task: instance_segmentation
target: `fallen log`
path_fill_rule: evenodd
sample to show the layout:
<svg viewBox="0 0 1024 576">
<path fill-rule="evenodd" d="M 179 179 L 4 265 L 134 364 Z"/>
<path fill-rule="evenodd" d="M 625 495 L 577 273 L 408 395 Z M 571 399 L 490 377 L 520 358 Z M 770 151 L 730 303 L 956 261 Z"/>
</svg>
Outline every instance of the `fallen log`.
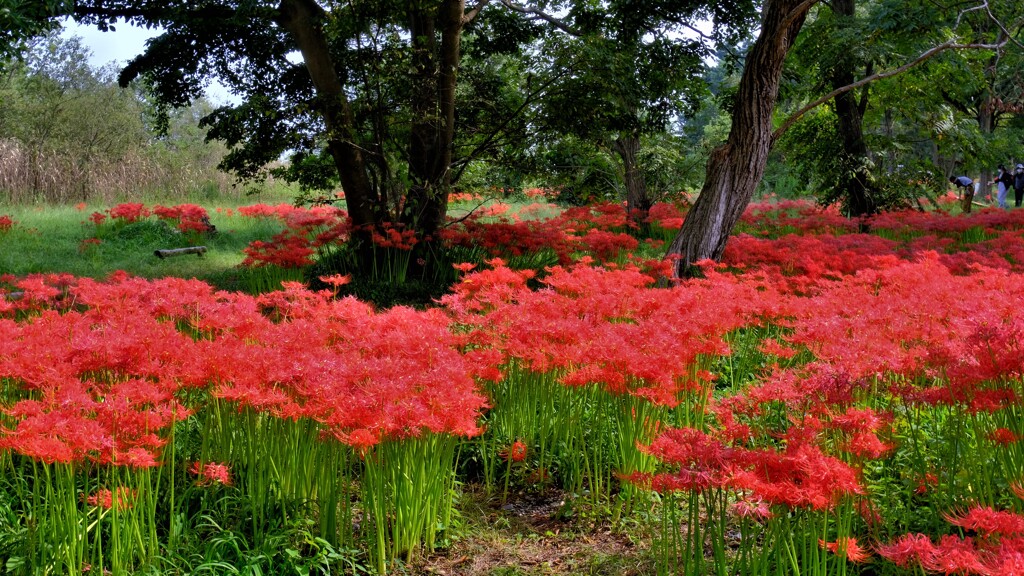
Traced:
<svg viewBox="0 0 1024 576">
<path fill-rule="evenodd" d="M 190 247 L 174 249 L 159 249 L 154 251 L 154 255 L 161 259 L 177 256 L 191 254 L 195 254 L 201 257 L 208 249 L 204 246 L 193 246 L 195 247 Z"/>
</svg>

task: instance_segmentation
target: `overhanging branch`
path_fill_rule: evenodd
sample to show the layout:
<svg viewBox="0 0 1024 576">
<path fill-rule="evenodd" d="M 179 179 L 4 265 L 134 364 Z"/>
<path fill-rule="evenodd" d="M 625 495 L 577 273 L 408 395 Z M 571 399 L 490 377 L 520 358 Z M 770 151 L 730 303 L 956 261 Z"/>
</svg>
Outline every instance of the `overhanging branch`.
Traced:
<svg viewBox="0 0 1024 576">
<path fill-rule="evenodd" d="M 537 8 L 524 6 L 516 3 L 511 0 L 501 0 L 502 4 L 511 10 L 543 20 L 553 25 L 564 32 L 576 36 L 582 36 L 581 32 L 563 20 L 547 13 Z"/>
<path fill-rule="evenodd" d="M 982 49 L 997 50 L 1005 46 L 1005 41 L 995 44 L 971 43 L 961 44 L 951 40 L 942 44 L 933 47 L 926 51 L 910 62 L 893 69 L 877 73 L 866 77 L 858 81 L 836 89 L 806 105 L 785 120 L 772 134 L 772 143 L 776 142 L 789 128 L 808 112 L 839 95 L 876 81 L 898 75 L 924 62 L 942 52 L 954 49 Z"/>
</svg>

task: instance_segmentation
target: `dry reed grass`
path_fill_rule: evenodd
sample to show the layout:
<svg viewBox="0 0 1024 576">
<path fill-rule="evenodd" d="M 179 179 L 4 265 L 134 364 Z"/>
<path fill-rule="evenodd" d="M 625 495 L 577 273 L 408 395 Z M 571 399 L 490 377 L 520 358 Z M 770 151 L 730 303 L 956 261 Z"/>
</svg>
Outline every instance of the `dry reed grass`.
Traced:
<svg viewBox="0 0 1024 576">
<path fill-rule="evenodd" d="M 0 200 L 11 203 L 30 203 L 34 202 L 61 203 L 89 202 L 110 203 L 135 200 L 156 195 L 174 198 L 183 198 L 197 192 L 214 188 L 221 193 L 228 193 L 232 190 L 230 177 L 212 168 L 182 165 L 147 155 L 142 151 L 132 151 L 117 160 L 98 158 L 84 160 L 57 150 L 30 149 L 13 139 L 0 139 Z"/>
</svg>

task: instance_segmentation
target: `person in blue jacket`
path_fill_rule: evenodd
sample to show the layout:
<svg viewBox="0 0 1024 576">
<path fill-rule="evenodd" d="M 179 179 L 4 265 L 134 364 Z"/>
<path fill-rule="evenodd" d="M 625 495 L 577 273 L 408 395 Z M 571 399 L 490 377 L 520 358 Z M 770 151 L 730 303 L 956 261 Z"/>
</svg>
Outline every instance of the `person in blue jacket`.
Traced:
<svg viewBox="0 0 1024 576">
<path fill-rule="evenodd" d="M 974 181 L 970 178 L 966 176 L 950 176 L 949 181 L 959 189 L 962 189 L 961 206 L 963 213 L 970 213 L 974 194 L 975 192 Z"/>
</svg>

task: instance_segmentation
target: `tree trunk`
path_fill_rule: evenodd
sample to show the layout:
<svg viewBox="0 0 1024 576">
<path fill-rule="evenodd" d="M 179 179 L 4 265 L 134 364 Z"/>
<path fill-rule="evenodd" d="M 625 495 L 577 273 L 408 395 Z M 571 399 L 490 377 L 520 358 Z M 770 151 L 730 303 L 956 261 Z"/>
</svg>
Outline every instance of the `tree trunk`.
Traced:
<svg viewBox="0 0 1024 576">
<path fill-rule="evenodd" d="M 868 87 L 864 86 L 862 101 L 858 102 L 854 91 L 847 91 L 834 98 L 835 110 L 837 118 L 837 132 L 843 143 L 843 155 L 840 160 L 841 172 L 837 184 L 840 190 L 845 190 L 849 215 L 854 217 L 870 215 L 877 209 L 872 192 L 873 178 L 870 171 L 867 145 L 863 133 L 863 115 L 867 100 Z M 852 55 L 853 50 L 845 50 L 833 69 L 831 81 L 834 89 L 852 84 L 855 80 L 854 72 L 859 66 Z M 851 20 L 855 16 L 856 0 L 833 0 L 831 7 L 838 20 Z"/>
<path fill-rule="evenodd" d="M 670 246 L 668 253 L 679 257 L 675 267 L 675 276 L 680 277 L 690 273 L 693 263 L 705 259 L 721 259 L 729 235 L 751 199 L 762 177 L 773 140 L 772 114 L 775 108 L 785 58 L 802 26 L 808 11 L 816 2 L 809 0 L 767 0 L 763 7 L 760 33 L 747 57 L 737 93 L 729 136 L 726 143 L 711 152 L 706 171 L 706 178 L 700 194 L 687 216 L 679 233 Z"/>
<path fill-rule="evenodd" d="M 986 140 L 990 139 L 996 128 L 995 116 L 996 112 L 993 90 L 997 76 L 997 72 L 999 61 L 999 54 L 997 53 L 990 58 L 984 72 L 986 87 L 982 95 L 978 108 L 977 119 L 980 132 Z M 989 198 L 992 190 L 991 184 L 993 177 L 992 167 L 986 165 L 982 170 L 980 176 L 981 188 L 979 192 L 983 199 L 994 202 L 995 198 Z M 1004 39 L 1004 33 L 1000 30 L 999 40 Z M 965 211 L 969 213 L 970 207 L 965 205 Z"/>
<path fill-rule="evenodd" d="M 409 146 L 411 176 L 413 181 L 403 211 L 403 222 L 415 228 L 423 238 L 431 237 L 443 225 L 447 209 L 455 122 L 455 92 L 461 53 L 461 37 L 464 21 L 465 0 L 443 0 L 435 12 L 430 9 L 429 2 L 416 0 L 410 9 L 410 32 L 413 47 L 414 87 L 412 109 L 414 117 Z M 435 36 L 439 24 L 441 40 L 439 50 Z"/>
<path fill-rule="evenodd" d="M 645 178 L 637 163 L 641 142 L 638 134 L 632 134 L 621 136 L 612 141 L 612 147 L 622 160 L 624 182 L 627 194 L 627 217 L 641 228 L 645 225 L 645 220 L 652 206 L 652 202 L 647 192 Z"/>
<path fill-rule="evenodd" d="M 279 22 L 292 36 L 295 40 L 315 88 L 317 109 L 325 123 L 329 152 L 334 160 L 346 198 L 346 204 L 356 233 L 368 233 L 379 219 L 381 207 L 375 192 L 370 183 L 361 149 L 355 142 L 354 122 L 350 106 L 333 61 L 322 25 L 326 15 L 323 9 L 313 0 L 281 0 L 279 7 Z"/>
</svg>

